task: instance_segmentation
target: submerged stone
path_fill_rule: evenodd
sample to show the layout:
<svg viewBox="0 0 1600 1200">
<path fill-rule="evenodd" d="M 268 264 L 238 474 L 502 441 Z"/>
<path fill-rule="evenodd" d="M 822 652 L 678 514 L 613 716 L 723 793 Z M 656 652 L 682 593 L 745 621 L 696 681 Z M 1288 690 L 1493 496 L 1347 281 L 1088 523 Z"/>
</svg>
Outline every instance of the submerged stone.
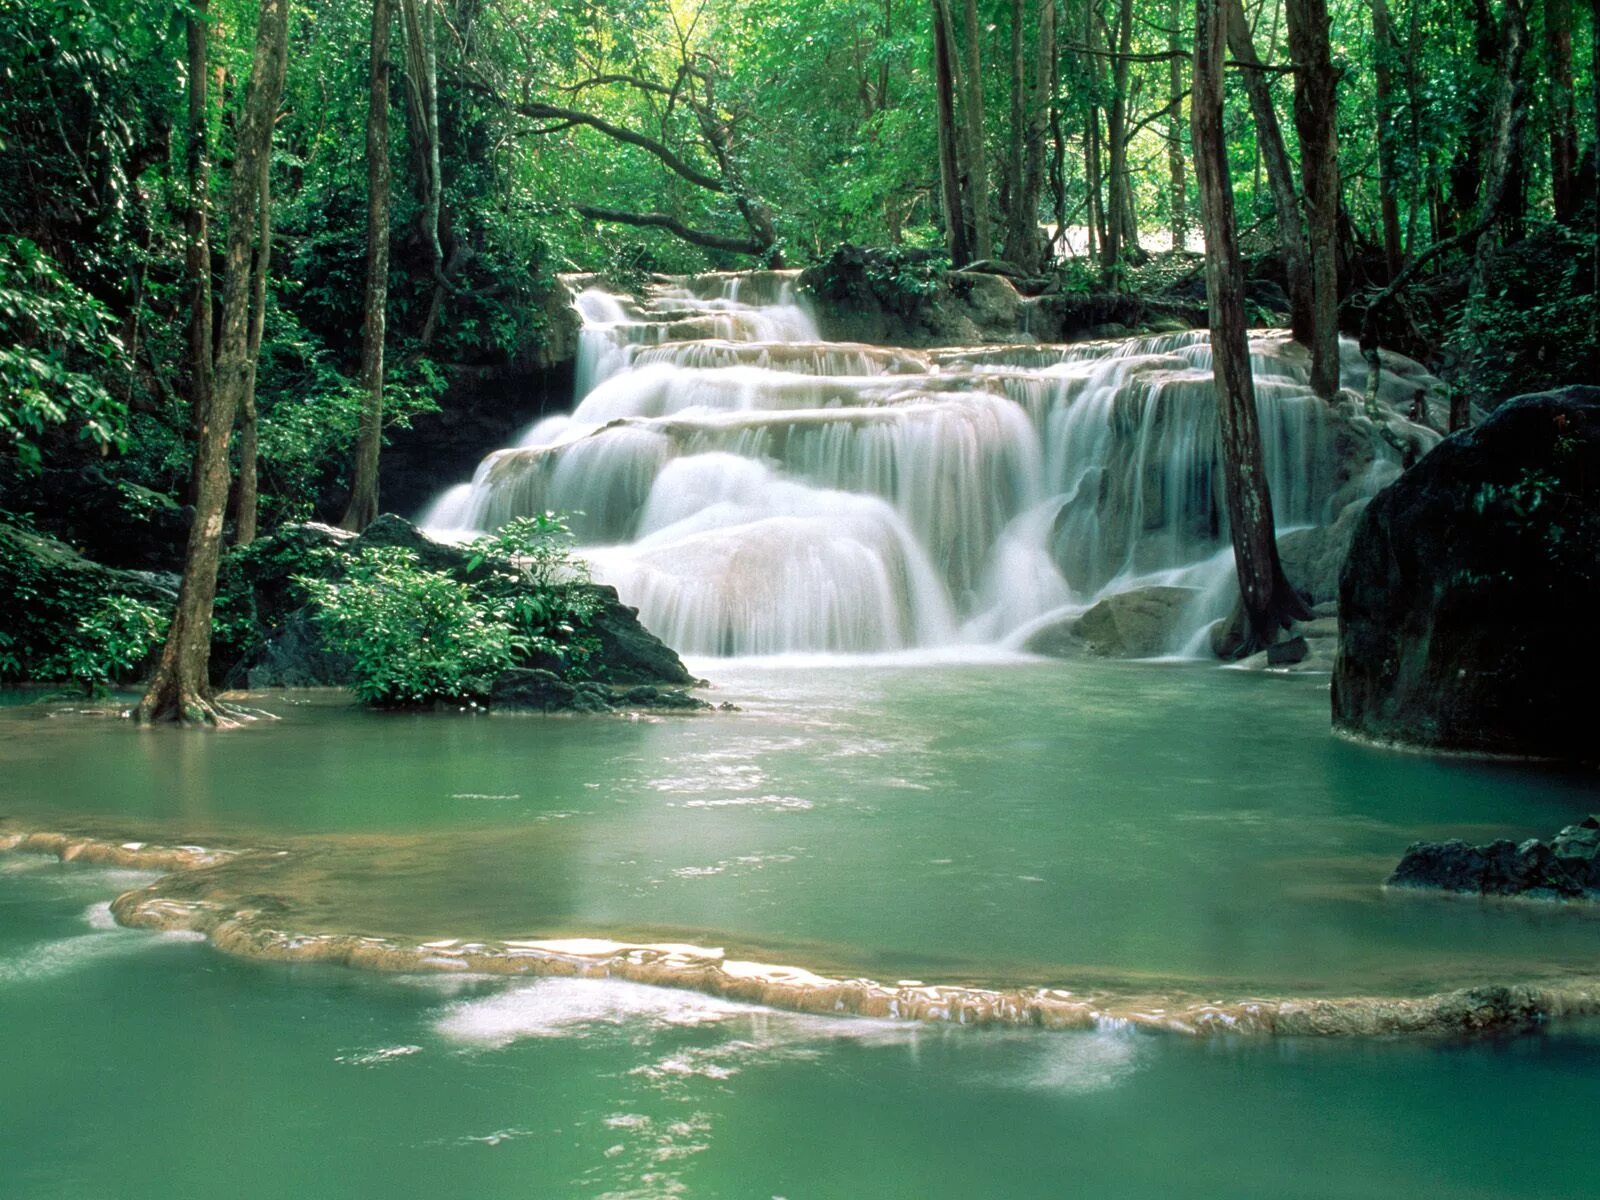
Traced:
<svg viewBox="0 0 1600 1200">
<path fill-rule="evenodd" d="M 1477 846 L 1458 839 L 1436 842 L 1418 842 L 1409 847 L 1387 882 L 1392 887 L 1433 888 L 1471 894 L 1575 899 L 1600 897 L 1600 817 L 1589 816 L 1580 824 L 1566 827 L 1549 843 L 1530 838 L 1519 844 L 1503 839 Z"/>
</svg>

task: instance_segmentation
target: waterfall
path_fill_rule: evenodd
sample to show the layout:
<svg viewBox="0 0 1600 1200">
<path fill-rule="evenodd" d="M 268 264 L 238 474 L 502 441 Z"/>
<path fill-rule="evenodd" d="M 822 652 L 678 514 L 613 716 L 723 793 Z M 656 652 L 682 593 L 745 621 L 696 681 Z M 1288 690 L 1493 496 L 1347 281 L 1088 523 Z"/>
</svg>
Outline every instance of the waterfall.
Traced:
<svg viewBox="0 0 1600 1200">
<path fill-rule="evenodd" d="M 923 351 L 823 342 L 789 272 L 749 272 L 657 281 L 640 300 L 585 288 L 574 300 L 583 320 L 573 412 L 544 419 L 437 500 L 422 524 L 452 539 L 546 510 L 566 512 L 597 578 L 615 585 L 651 629 L 684 653 L 727 655 L 886 651 L 966 643 L 1013 644 L 1046 619 L 1084 609 L 1105 595 L 1155 582 L 1196 588 L 1196 628 L 1233 602 L 1208 334 L 1192 332 L 1070 345 L 1018 344 Z M 1266 466 L 1279 530 L 1330 523 L 1347 503 L 1373 492 L 1399 470 L 1398 454 L 1353 399 L 1332 407 L 1310 394 L 1306 355 L 1279 331 L 1254 334 L 1251 349 Z M 1416 373 L 1393 382 L 1385 405 L 1398 407 L 1425 378 Z M 1358 354 L 1347 348 L 1351 384 L 1365 368 Z"/>
</svg>

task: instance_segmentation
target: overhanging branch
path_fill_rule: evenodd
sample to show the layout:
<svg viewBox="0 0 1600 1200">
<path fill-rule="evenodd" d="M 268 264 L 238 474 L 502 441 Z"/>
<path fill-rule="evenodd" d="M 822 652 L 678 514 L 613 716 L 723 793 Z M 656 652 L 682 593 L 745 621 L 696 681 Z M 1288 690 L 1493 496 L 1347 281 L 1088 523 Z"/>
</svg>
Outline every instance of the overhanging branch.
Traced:
<svg viewBox="0 0 1600 1200">
<path fill-rule="evenodd" d="M 637 213 L 590 206 L 574 206 L 579 214 L 591 220 L 611 222 L 637 227 L 660 228 L 687 242 L 704 248 L 759 257 L 767 252 L 767 248 L 752 239 L 742 239 L 705 232 L 688 227 L 672 216 L 662 213 Z"/>
</svg>

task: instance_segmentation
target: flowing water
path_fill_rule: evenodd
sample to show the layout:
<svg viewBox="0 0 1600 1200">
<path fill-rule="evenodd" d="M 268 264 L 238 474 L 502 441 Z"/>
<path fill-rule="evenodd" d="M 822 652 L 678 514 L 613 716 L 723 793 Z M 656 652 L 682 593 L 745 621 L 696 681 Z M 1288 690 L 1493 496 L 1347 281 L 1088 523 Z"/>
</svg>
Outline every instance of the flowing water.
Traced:
<svg viewBox="0 0 1600 1200">
<path fill-rule="evenodd" d="M 1579 1015 L 1512 1037 L 1457 1036 L 1477 1011 L 1453 989 L 1526 983 L 1547 1013 L 1600 1012 L 1600 914 L 1588 907 L 1388 893 L 1381 881 L 1410 840 L 1542 836 L 1597 805 L 1592 774 L 1389 753 L 1329 736 L 1326 681 L 1169 664 L 1040 661 L 1014 651 L 1031 630 L 1123 588 L 1158 579 L 1196 589 L 1180 652 L 1229 601 L 1203 342 L 1186 335 L 1118 344 L 918 352 L 820 344 L 785 275 L 664 284 L 643 302 L 585 292 L 581 404 L 495 456 L 436 506 L 429 524 L 455 535 L 549 508 L 575 511 L 586 554 L 660 633 L 703 656 L 690 662 L 738 712 L 641 719 L 368 713 L 329 693 L 252 696 L 263 718 L 224 736 L 143 730 L 79 704 L 0 706 L 0 850 L 0 876 L 0 1197 L 599 1196 L 1579 1197 L 1594 1193 L 1581 1153 L 1600 1076 L 1600 1033 Z M 1274 496 L 1284 526 L 1323 524 L 1394 472 L 1396 453 L 1365 414 L 1310 403 L 1294 350 L 1264 334 L 1255 347 Z M 1432 1032 L 1413 1038 L 1248 1036 L 1273 1031 Z"/>
<path fill-rule="evenodd" d="M 702 277 L 654 285 L 642 301 L 585 289 L 577 298 L 584 324 L 575 411 L 541 421 L 515 446 L 488 456 L 472 482 L 449 490 L 423 519 L 435 533 L 457 537 L 550 509 L 569 513 L 596 573 L 639 607 L 646 625 L 684 653 L 748 656 L 816 652 L 877 652 L 958 644 L 1019 645 L 1035 627 L 1081 611 L 1106 594 L 1155 583 L 1193 588 L 1193 598 L 1169 649 L 1182 652 L 1233 603 L 1208 337 L 1203 331 L 1069 346 L 1012 345 L 921 352 L 822 342 L 787 273 Z M 1252 353 L 1267 470 L 1280 529 L 1325 524 L 1398 473 L 1399 453 L 1367 413 L 1326 405 L 1309 392 L 1305 356 L 1279 333 L 1258 335 Z M 1396 399 L 1433 383 L 1412 366 L 1387 376 Z M 1421 446 L 1432 436 L 1382 408 L 1383 419 Z"/>
</svg>

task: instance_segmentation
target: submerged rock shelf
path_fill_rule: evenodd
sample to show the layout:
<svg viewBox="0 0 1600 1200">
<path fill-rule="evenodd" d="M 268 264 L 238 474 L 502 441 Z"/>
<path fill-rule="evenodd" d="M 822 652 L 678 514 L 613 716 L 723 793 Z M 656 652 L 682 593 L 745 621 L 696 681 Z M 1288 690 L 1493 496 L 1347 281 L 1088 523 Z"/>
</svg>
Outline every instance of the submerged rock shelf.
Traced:
<svg viewBox="0 0 1600 1200">
<path fill-rule="evenodd" d="M 44 854 L 67 861 L 171 872 L 148 886 L 121 893 L 110 908 L 119 923 L 132 928 L 200 933 L 222 953 L 258 960 L 323 963 L 391 973 L 435 972 L 603 978 L 704 992 L 732 1000 L 821 1015 L 1057 1030 L 1121 1027 L 1186 1035 L 1358 1036 L 1476 1032 L 1524 1028 L 1555 1018 L 1600 1014 L 1600 976 L 1482 985 L 1418 996 L 1262 997 L 1212 1001 L 1192 993 L 1053 987 L 1015 988 L 835 977 L 792 966 L 730 957 L 720 948 L 673 942 L 630 942 L 604 938 L 407 939 L 398 937 L 292 929 L 293 902 L 257 888 L 260 874 L 308 852 L 306 848 L 219 848 L 104 839 L 64 832 L 0 830 L 0 852 Z M 230 872 L 244 872 L 247 889 L 230 888 Z"/>
</svg>

